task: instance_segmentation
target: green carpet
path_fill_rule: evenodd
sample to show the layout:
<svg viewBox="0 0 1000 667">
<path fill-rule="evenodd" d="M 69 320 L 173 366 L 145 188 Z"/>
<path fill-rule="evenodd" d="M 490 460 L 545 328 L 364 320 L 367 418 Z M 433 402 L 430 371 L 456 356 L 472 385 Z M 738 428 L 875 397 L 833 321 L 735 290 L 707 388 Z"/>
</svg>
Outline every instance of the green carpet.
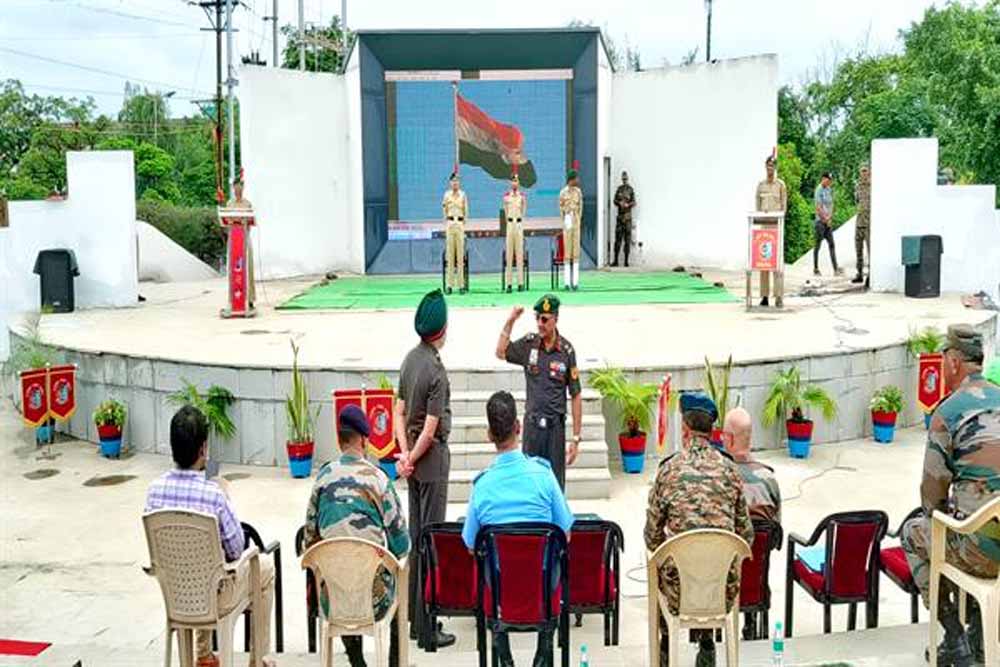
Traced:
<svg viewBox="0 0 1000 667">
<path fill-rule="evenodd" d="M 579 292 L 558 291 L 558 295 L 565 305 L 623 305 L 653 303 L 727 303 L 739 301 L 732 294 L 705 281 L 682 273 L 664 272 L 637 273 L 583 272 Z M 278 309 L 295 310 L 328 309 L 403 309 L 416 307 L 423 294 L 441 286 L 440 276 L 366 276 L 342 278 L 316 285 L 281 305 Z M 470 293 L 460 295 L 456 290 L 447 300 L 452 307 L 497 307 L 529 304 L 549 290 L 549 274 L 537 273 L 531 275 L 531 289 L 527 294 L 515 292 L 508 294 L 499 292 L 500 278 L 497 274 L 472 275 Z"/>
</svg>

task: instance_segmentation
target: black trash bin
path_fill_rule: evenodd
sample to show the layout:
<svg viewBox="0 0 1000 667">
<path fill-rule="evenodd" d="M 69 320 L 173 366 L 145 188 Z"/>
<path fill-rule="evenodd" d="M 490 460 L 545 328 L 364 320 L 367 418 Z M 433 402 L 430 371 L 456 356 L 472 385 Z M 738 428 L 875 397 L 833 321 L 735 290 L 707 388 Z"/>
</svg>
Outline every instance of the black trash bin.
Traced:
<svg viewBox="0 0 1000 667">
<path fill-rule="evenodd" d="M 906 296 L 916 298 L 934 298 L 940 296 L 941 258 L 943 251 L 942 237 L 938 235 L 925 235 L 921 236 L 902 236 L 902 262 L 905 267 L 905 278 L 904 291 Z"/>
<path fill-rule="evenodd" d="M 38 252 L 34 269 L 34 273 L 40 276 L 41 310 L 62 313 L 73 312 L 75 308 L 75 301 L 74 278 L 80 274 L 74 252 L 68 249 L 48 249 Z"/>
</svg>

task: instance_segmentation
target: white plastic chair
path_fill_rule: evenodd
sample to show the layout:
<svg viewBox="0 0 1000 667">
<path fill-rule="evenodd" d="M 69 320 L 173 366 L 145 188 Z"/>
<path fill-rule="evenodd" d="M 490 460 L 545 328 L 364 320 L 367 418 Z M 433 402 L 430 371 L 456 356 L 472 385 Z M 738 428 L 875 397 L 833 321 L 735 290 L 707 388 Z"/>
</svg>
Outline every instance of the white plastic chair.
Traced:
<svg viewBox="0 0 1000 667">
<path fill-rule="evenodd" d="M 257 547 L 248 547 L 237 561 L 226 563 L 221 543 L 217 518 L 209 514 L 179 510 L 158 510 L 142 516 L 151 563 L 146 572 L 157 580 L 160 586 L 166 610 L 166 642 L 165 667 L 170 667 L 173 633 L 177 631 L 181 667 L 194 667 L 194 630 L 217 631 L 219 640 L 221 667 L 233 667 L 233 637 L 235 625 L 245 610 L 262 608 L 263 598 L 260 582 L 260 562 Z M 254 624 L 253 637 L 257 666 L 268 648 L 261 645 L 261 633 L 256 629 L 260 619 L 269 623 L 268 613 L 252 613 Z"/>
<path fill-rule="evenodd" d="M 302 555 L 302 568 L 311 570 L 318 586 L 325 589 L 329 605 L 328 613 L 322 623 L 321 646 L 321 666 L 333 667 L 333 642 L 336 637 L 347 635 L 369 635 L 375 639 L 376 666 L 388 665 L 388 636 L 393 615 L 397 616 L 399 665 L 408 665 L 408 598 L 408 573 L 406 559 L 399 561 L 381 545 L 359 538 L 340 537 L 327 539 L 313 545 Z M 380 565 L 385 567 L 396 581 L 396 597 L 383 619 L 375 621 L 372 596 L 373 584 Z M 324 614 L 321 606 L 319 613 Z"/>
<path fill-rule="evenodd" d="M 965 572 L 946 560 L 946 542 L 948 530 L 963 535 L 972 535 L 992 520 L 1000 520 L 1000 498 L 996 498 L 982 507 L 964 521 L 960 521 L 938 511 L 932 512 L 931 525 L 930 601 L 930 666 L 936 667 L 937 657 L 935 648 L 938 644 L 938 626 L 937 617 L 940 577 L 946 577 L 959 588 L 960 614 L 964 623 L 966 594 L 974 597 L 979 604 L 984 631 L 983 640 L 986 665 L 1000 665 L 1000 640 L 997 635 L 1000 630 L 1000 576 L 991 579 L 978 577 Z"/>
<path fill-rule="evenodd" d="M 729 572 L 734 565 L 738 573 L 743 560 L 752 556 L 751 549 L 742 538 L 731 532 L 718 529 L 699 529 L 682 533 L 667 540 L 648 559 L 648 586 L 650 667 L 659 665 L 660 637 L 658 618 L 662 615 L 667 625 L 669 638 L 669 665 L 678 665 L 682 629 L 720 629 L 724 630 L 727 652 L 727 665 L 734 667 L 739 664 L 739 599 L 734 600 L 730 611 L 726 611 L 726 591 Z M 679 572 L 680 592 L 678 615 L 670 614 L 666 596 L 659 590 L 660 568 L 671 559 Z"/>
</svg>

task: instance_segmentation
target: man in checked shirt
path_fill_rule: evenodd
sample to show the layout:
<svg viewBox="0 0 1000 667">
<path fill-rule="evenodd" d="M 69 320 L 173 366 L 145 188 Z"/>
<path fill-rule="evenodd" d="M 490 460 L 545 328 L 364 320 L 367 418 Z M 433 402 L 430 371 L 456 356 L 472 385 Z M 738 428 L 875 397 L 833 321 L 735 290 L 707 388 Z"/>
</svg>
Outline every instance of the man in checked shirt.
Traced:
<svg viewBox="0 0 1000 667">
<path fill-rule="evenodd" d="M 206 478 L 208 424 L 204 415 L 194 406 L 184 406 L 172 418 L 170 426 L 170 445 L 176 468 L 163 474 L 152 483 L 148 491 L 145 513 L 163 509 L 196 511 L 217 517 L 223 551 L 228 562 L 238 560 L 246 545 L 243 529 L 233 507 L 226 488 L 220 482 Z M 221 612 L 233 607 L 248 585 L 250 572 L 248 568 L 229 575 L 220 583 L 218 605 Z M 260 573 L 264 611 L 263 618 L 270 618 L 273 595 L 274 565 L 270 558 L 260 557 Z M 211 631 L 197 631 L 196 636 L 197 667 L 218 667 L 219 659 L 211 652 Z M 265 627 L 263 642 L 266 654 L 270 646 L 270 623 L 262 623 L 260 627 Z M 265 666 L 274 664 L 268 659 L 264 659 Z M 252 665 L 257 663 L 251 658 Z"/>
</svg>

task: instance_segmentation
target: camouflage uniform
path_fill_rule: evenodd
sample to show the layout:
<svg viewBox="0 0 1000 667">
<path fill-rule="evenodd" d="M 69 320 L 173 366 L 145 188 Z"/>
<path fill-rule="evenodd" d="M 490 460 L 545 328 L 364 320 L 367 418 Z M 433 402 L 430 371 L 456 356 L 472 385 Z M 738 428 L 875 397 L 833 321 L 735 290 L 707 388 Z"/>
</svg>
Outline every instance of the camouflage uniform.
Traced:
<svg viewBox="0 0 1000 667">
<path fill-rule="evenodd" d="M 617 188 L 614 198 L 614 202 L 617 209 L 614 249 L 614 265 L 617 265 L 619 253 L 624 244 L 624 265 L 628 267 L 632 233 L 632 210 L 636 202 L 633 188 L 627 184 L 622 184 Z"/>
<path fill-rule="evenodd" d="M 321 540 L 336 537 L 355 537 L 384 545 L 397 559 L 406 556 L 410 549 L 410 541 L 399 499 L 391 480 L 376 466 L 365 460 L 352 455 L 345 455 L 323 466 L 317 475 L 307 509 L 304 533 L 305 548 Z M 383 618 L 395 598 L 394 581 L 385 567 L 380 567 L 373 588 L 375 619 Z M 325 590 L 321 596 L 321 603 L 325 609 L 327 605 Z"/>
<path fill-rule="evenodd" d="M 867 248 L 870 264 L 870 219 L 871 197 L 870 175 L 867 180 L 861 178 L 855 188 L 855 198 L 857 207 L 855 239 L 857 271 L 857 278 L 863 277 L 865 250 Z"/>
<path fill-rule="evenodd" d="M 751 519 L 764 519 L 780 524 L 781 504 L 780 490 L 773 469 L 762 463 L 750 460 L 745 462 L 737 462 L 736 466 L 743 483 L 743 491 Z"/>
<path fill-rule="evenodd" d="M 650 492 L 644 536 L 647 548 L 652 552 L 671 537 L 687 531 L 705 528 L 714 528 L 732 531 L 752 545 L 754 534 L 742 488 L 742 481 L 734 464 L 714 447 L 706 437 L 694 433 L 691 443 L 680 452 L 664 460 L 660 467 Z M 679 608 L 679 575 L 674 565 L 666 565 L 661 572 L 661 590 L 666 595 L 670 611 L 676 614 Z M 730 570 L 727 591 L 727 607 L 738 598 L 740 586 L 738 566 Z"/>
<path fill-rule="evenodd" d="M 935 509 L 963 518 L 968 516 L 1000 494 L 1000 389 L 977 373 L 971 375 L 936 409 L 930 425 L 921 486 L 921 500 L 925 515 L 910 520 L 903 527 L 902 542 L 915 581 L 921 591 L 925 606 L 929 606 L 929 593 L 931 533 L 929 515 Z M 1000 561 L 1000 526 L 993 521 L 972 537 L 949 533 L 946 548 L 946 558 L 968 573 L 981 577 L 996 578 Z"/>
</svg>

